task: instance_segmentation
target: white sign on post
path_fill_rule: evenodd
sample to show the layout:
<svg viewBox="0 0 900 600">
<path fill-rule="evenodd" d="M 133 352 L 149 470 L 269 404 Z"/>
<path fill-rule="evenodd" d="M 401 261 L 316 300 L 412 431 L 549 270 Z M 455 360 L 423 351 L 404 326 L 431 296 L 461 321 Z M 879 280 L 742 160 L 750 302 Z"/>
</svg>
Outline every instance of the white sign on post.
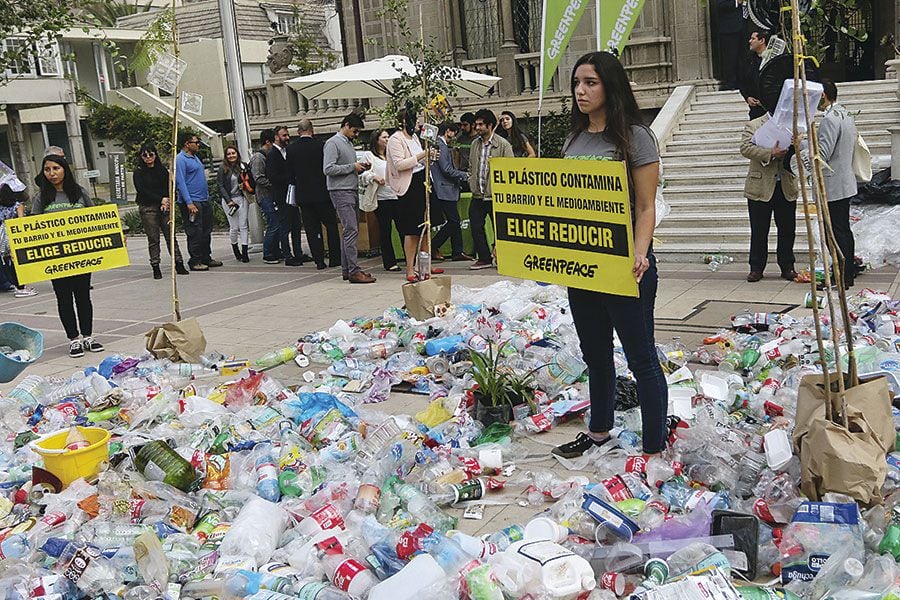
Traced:
<svg viewBox="0 0 900 600">
<path fill-rule="evenodd" d="M 186 91 L 182 91 L 181 108 L 182 112 L 193 114 L 198 116 L 202 115 L 202 109 L 203 99 L 202 95 Z"/>
<path fill-rule="evenodd" d="M 149 83 L 173 95 L 183 74 L 186 67 L 186 62 L 169 53 L 163 53 L 158 56 L 157 60 L 152 67 L 147 79 Z"/>
</svg>

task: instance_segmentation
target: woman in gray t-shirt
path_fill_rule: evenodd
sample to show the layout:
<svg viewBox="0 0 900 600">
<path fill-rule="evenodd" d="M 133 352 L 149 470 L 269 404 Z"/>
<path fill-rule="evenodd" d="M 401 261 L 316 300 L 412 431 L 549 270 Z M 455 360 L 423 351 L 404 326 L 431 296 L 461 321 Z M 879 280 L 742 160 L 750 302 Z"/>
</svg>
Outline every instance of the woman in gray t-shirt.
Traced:
<svg viewBox="0 0 900 600">
<path fill-rule="evenodd" d="M 593 446 L 600 446 L 610 440 L 614 421 L 616 374 L 613 359 L 613 330 L 617 331 L 630 368 L 636 379 L 642 416 L 643 451 L 648 454 L 657 454 L 665 448 L 667 437 L 667 384 L 656 354 L 653 316 L 658 279 L 651 243 L 655 224 L 655 198 L 659 175 L 659 155 L 653 135 L 642 123 L 639 110 L 624 69 L 616 57 L 606 52 L 592 52 L 578 59 L 572 74 L 573 129 L 563 148 L 564 158 L 625 161 L 629 176 L 635 255 L 633 274 L 639 285 L 639 297 L 635 298 L 570 288 L 568 292 L 570 306 L 590 380 L 591 415 L 588 434 L 580 433 L 574 441 L 555 447 L 552 453 L 568 458 L 579 456 Z"/>
<path fill-rule="evenodd" d="M 93 309 L 90 292 L 91 286 L 91 273 L 56 278 L 51 281 L 57 301 L 58 313 L 70 342 L 69 356 L 76 358 L 84 355 L 85 350 L 92 352 L 103 352 L 104 346 L 92 338 Z M 93 201 L 84 189 L 77 184 L 70 166 L 64 157 L 54 155 L 49 155 L 43 158 L 40 193 L 34 200 L 32 207 L 32 214 L 40 214 L 78 209 L 93 206 Z"/>
</svg>

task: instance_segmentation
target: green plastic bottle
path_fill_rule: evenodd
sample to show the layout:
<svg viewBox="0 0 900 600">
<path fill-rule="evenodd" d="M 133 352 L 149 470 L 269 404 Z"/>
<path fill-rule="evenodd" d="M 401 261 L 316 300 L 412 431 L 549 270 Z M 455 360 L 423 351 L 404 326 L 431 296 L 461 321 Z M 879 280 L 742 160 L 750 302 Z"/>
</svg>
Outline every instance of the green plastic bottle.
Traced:
<svg viewBox="0 0 900 600">
<path fill-rule="evenodd" d="M 255 361 L 255 366 L 265 370 L 285 363 L 295 358 L 298 354 L 297 346 L 289 346 L 269 353 L 261 357 Z"/>
<path fill-rule="evenodd" d="M 182 457 L 164 441 L 155 440 L 141 446 L 134 456 L 134 462 L 138 469 L 147 479 L 160 481 L 186 492 L 190 491 L 197 486 L 199 479 L 196 472 L 190 463 Z"/>
<path fill-rule="evenodd" d="M 736 588 L 744 600 L 801 600 L 799 596 L 792 592 L 779 588 L 767 588 L 756 586 L 741 586 Z"/>
</svg>

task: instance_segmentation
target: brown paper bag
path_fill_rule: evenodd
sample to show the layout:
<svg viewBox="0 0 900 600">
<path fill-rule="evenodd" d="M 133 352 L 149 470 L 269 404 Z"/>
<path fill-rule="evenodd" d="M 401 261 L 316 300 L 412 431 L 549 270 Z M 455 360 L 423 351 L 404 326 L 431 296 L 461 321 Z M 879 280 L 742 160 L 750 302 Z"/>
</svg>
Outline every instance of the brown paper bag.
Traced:
<svg viewBox="0 0 900 600">
<path fill-rule="evenodd" d="M 403 295 L 407 310 L 412 317 L 420 321 L 428 319 L 434 316 L 434 306 L 449 303 L 451 296 L 451 276 L 440 276 L 413 283 L 407 283 L 402 286 Z"/>
<path fill-rule="evenodd" d="M 830 421 L 823 416 L 813 417 L 807 424 L 807 430 L 800 440 L 801 474 L 801 491 L 812 500 L 820 500 L 826 492 L 845 493 L 868 507 L 882 501 L 881 490 L 887 471 L 884 451 L 880 441 L 865 416 L 858 410 L 848 407 L 848 428 Z"/>
<path fill-rule="evenodd" d="M 146 349 L 152 353 L 156 358 L 166 358 L 174 362 L 183 362 L 196 363 L 200 362 L 200 355 L 206 350 L 206 340 L 195 317 L 174 323 L 170 322 L 154 328 L 145 334 L 146 340 Z"/>
<path fill-rule="evenodd" d="M 891 452 L 894 448 L 896 436 L 892 416 L 892 396 L 884 376 L 867 380 L 854 387 L 847 389 L 845 395 L 847 405 L 859 411 L 866 417 L 883 449 L 885 454 Z M 807 431 L 812 420 L 825 417 L 824 405 L 825 394 L 824 385 L 824 377 L 820 375 L 809 375 L 802 378 L 798 394 L 796 417 L 796 423 L 793 434 L 794 449 L 799 453 L 801 448 L 800 441 Z M 839 420 L 841 405 L 839 396 L 836 391 L 831 394 L 835 420 Z M 837 375 L 832 373 L 831 379 L 836 389 Z"/>
</svg>

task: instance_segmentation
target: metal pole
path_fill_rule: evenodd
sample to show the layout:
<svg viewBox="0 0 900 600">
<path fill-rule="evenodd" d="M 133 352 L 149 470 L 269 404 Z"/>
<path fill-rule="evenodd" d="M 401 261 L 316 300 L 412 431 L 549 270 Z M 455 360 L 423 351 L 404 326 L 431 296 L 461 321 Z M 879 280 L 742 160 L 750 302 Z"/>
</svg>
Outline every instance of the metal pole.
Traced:
<svg viewBox="0 0 900 600">
<path fill-rule="evenodd" d="M 251 146 L 249 125 L 244 94 L 244 88 L 234 6 L 234 0 L 218 0 L 219 15 L 222 30 L 226 77 L 235 132 L 235 142 L 243 159 L 249 159 L 251 151 Z M 256 246 L 261 244 L 263 236 L 260 216 L 258 207 L 255 203 L 251 203 L 248 208 L 248 216 L 251 242 Z M 262 247 L 255 247 L 253 251 L 259 251 Z"/>
<path fill-rule="evenodd" d="M 600 0 L 596 0 L 595 7 L 595 23 L 597 39 L 597 51 L 601 51 L 602 49 L 601 15 L 600 11 L 601 7 Z"/>
</svg>

